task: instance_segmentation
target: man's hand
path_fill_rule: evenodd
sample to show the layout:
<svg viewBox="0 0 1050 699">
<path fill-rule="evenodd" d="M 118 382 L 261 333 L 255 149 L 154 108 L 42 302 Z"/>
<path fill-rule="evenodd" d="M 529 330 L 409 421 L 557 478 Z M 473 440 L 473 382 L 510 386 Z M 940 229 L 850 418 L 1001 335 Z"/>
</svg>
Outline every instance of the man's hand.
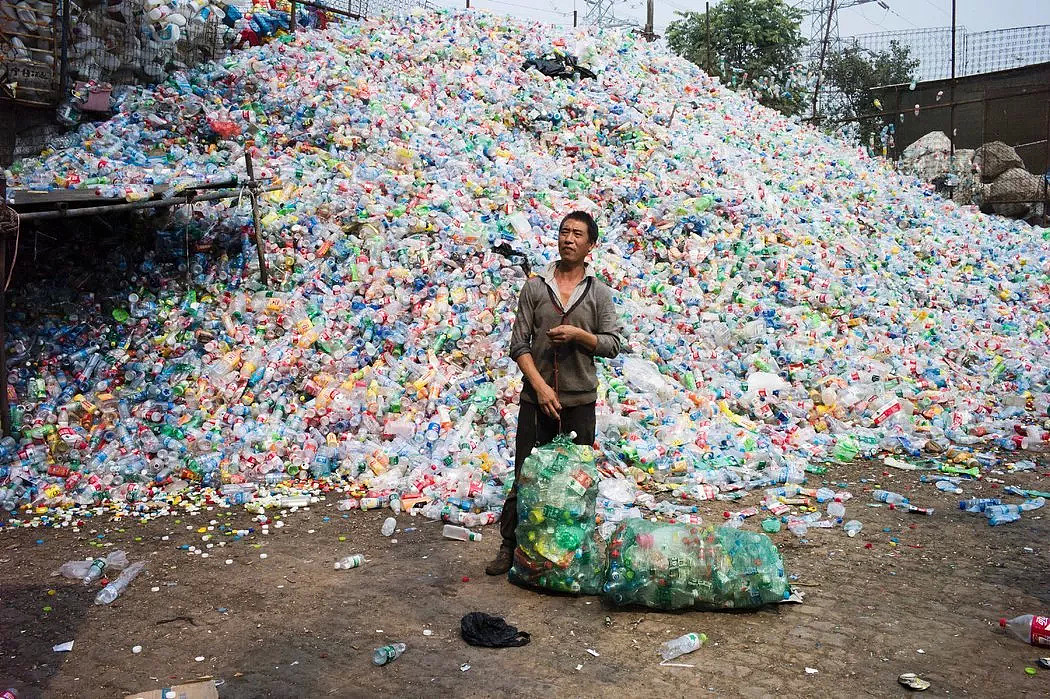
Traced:
<svg viewBox="0 0 1050 699">
<path fill-rule="evenodd" d="M 563 345 L 577 340 L 581 329 L 571 325 L 564 324 L 555 327 L 548 331 L 547 335 L 552 344 L 557 345 Z"/>
<path fill-rule="evenodd" d="M 557 394 L 546 382 L 540 382 L 539 385 L 534 385 L 540 409 L 547 415 L 555 420 L 559 420 L 561 407 Z"/>
</svg>

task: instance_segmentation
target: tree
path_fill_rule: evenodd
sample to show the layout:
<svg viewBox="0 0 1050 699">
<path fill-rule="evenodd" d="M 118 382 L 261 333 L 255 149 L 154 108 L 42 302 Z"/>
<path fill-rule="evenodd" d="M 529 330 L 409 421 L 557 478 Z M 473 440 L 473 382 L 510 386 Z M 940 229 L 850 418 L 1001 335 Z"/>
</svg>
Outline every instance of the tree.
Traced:
<svg viewBox="0 0 1050 699">
<path fill-rule="evenodd" d="M 827 94 L 822 96 L 822 119 L 841 124 L 845 120 L 855 120 L 856 128 L 852 130 L 862 144 L 870 144 L 883 128 L 892 123 L 892 117 L 863 117 L 886 110 L 875 105 L 877 96 L 871 91 L 873 87 L 911 82 L 920 60 L 911 58 L 909 48 L 897 41 L 891 41 L 889 50 L 876 52 L 854 45 L 830 52 L 826 60 L 824 81 L 827 88 Z"/>
<path fill-rule="evenodd" d="M 805 103 L 804 89 L 791 78 L 801 59 L 801 50 L 805 43 L 800 26 L 802 12 L 785 4 L 782 0 L 725 0 L 708 11 L 678 13 L 682 19 L 672 22 L 667 29 L 667 42 L 672 51 L 719 77 L 724 84 L 735 88 L 753 90 L 760 102 L 790 115 L 801 111 Z"/>
</svg>

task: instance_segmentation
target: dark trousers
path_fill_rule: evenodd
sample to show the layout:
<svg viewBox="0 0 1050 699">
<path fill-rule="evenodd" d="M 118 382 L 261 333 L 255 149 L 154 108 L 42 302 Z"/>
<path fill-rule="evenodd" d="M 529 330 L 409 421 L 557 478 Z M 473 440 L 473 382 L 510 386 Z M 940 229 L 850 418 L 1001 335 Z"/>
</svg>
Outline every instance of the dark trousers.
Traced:
<svg viewBox="0 0 1050 699">
<path fill-rule="evenodd" d="M 517 493 L 522 464 L 536 446 L 540 446 L 550 443 L 559 432 L 559 423 L 542 412 L 537 404 L 521 401 L 519 407 L 517 430 L 515 445 L 515 482 L 505 502 L 499 522 L 503 545 L 513 549 L 516 545 L 515 531 L 517 523 Z M 595 440 L 595 402 L 571 407 L 563 407 L 561 411 L 561 433 L 576 432 L 574 442 L 579 445 L 593 445 Z"/>
</svg>

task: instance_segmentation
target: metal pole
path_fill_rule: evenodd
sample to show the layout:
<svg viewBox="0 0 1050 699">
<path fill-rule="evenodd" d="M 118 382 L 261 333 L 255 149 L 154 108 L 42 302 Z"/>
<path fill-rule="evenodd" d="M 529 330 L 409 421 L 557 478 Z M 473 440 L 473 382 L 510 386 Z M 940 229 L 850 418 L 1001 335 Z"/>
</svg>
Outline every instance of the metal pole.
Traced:
<svg viewBox="0 0 1050 699">
<path fill-rule="evenodd" d="M 255 180 L 253 165 L 250 154 L 251 153 L 245 152 L 245 158 L 246 168 L 249 179 L 249 192 L 252 208 L 255 240 L 259 260 L 260 270 L 259 269 L 261 283 L 265 286 L 267 283 L 267 271 L 263 248 L 261 227 L 258 206 L 258 186 Z"/>
<path fill-rule="evenodd" d="M 6 350 L 6 281 L 7 275 L 6 252 L 6 228 L 0 224 L 0 426 L 4 436 L 9 436 L 11 432 L 11 415 L 8 396 L 8 374 Z M 0 207 L 6 207 L 6 178 L 0 172 Z"/>
<path fill-rule="evenodd" d="M 1044 165 L 1045 171 L 1043 177 L 1044 196 L 1043 194 L 1044 205 L 1043 223 L 1044 227 L 1050 226 L 1050 98 L 1048 98 L 1046 106 L 1047 113 L 1046 126 L 1046 132 L 1047 136 L 1046 145 L 1046 157 Z"/>
<path fill-rule="evenodd" d="M 705 41 L 706 65 L 706 71 L 710 76 L 712 71 L 711 48 L 710 8 L 709 2 L 705 2 L 705 31 L 706 37 Z"/>
<path fill-rule="evenodd" d="M 951 171 L 951 165 L 955 150 L 955 100 L 956 78 L 956 41 L 957 11 L 956 0 L 952 0 L 951 52 L 951 78 L 950 95 L 951 107 L 949 111 L 949 125 L 950 155 L 949 168 Z"/>
<path fill-rule="evenodd" d="M 578 19 L 578 12 L 574 8 L 573 13 L 573 27 L 575 28 L 577 27 Z"/>
<path fill-rule="evenodd" d="M 199 195 L 188 194 L 158 201 L 143 201 L 118 204 L 72 208 L 61 206 L 54 210 L 28 212 L 19 215 L 21 220 L 38 220 L 68 218 L 153 208 L 160 209 L 194 202 L 211 201 L 234 198 L 241 195 L 241 190 L 220 190 Z M 263 191 L 273 191 L 269 189 Z"/>
<path fill-rule="evenodd" d="M 903 138 L 903 134 L 899 131 L 902 121 L 899 117 L 901 110 L 902 90 L 899 86 L 896 90 L 896 112 L 893 116 L 894 129 L 893 133 L 895 150 L 895 161 L 899 161 L 902 154 L 902 149 L 901 145 Z"/>
<path fill-rule="evenodd" d="M 818 64 L 818 69 L 812 103 L 812 111 L 811 118 L 816 119 L 818 101 L 823 69 L 830 37 L 830 33 L 835 11 L 835 0 L 831 0 L 823 39 Z"/>
<path fill-rule="evenodd" d="M 290 0 L 290 12 L 289 16 L 290 20 L 290 27 L 289 29 L 290 33 L 295 33 L 297 29 L 297 9 L 295 0 Z"/>
</svg>

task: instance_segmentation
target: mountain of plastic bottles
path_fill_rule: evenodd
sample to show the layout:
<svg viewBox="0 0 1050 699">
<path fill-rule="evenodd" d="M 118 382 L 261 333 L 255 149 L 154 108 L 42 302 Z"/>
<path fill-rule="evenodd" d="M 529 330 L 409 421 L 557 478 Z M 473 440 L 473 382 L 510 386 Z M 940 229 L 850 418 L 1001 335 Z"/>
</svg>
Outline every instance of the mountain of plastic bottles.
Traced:
<svg viewBox="0 0 1050 699">
<path fill-rule="evenodd" d="M 74 187 L 136 199 L 162 185 L 172 193 L 201 182 L 244 181 L 244 151 L 253 154 L 256 175 L 279 186 L 260 199 L 269 286 L 259 285 L 248 197 L 179 209 L 145 257 L 113 256 L 97 267 L 122 283 L 105 293 L 77 286 L 78 274 L 51 274 L 13 294 L 8 340 L 16 436 L 0 444 L 0 504 L 50 518 L 57 508 L 116 500 L 147 513 L 150 499 L 192 486 L 264 501 L 279 483 L 306 477 L 335 478 L 373 497 L 398 492 L 403 504 L 428 501 L 429 515 L 456 519 L 501 505 L 521 378 L 506 352 L 517 293 L 527 274 L 556 258 L 556 222 L 576 207 L 595 212 L 602 232 L 592 269 L 616 290 L 631 353 L 599 363 L 598 440 L 604 474 L 636 467 L 702 498 L 729 489 L 799 481 L 810 462 L 889 450 L 916 453 L 957 444 L 993 443 L 1003 448 L 1046 448 L 1047 408 L 1050 242 L 1043 231 L 943 201 L 885 163 L 723 87 L 695 66 L 627 32 L 560 28 L 471 13 L 417 11 L 406 18 L 370 20 L 295 34 L 118 95 L 116 117 L 85 125 L 8 171 L 10 185 L 40 189 Z M 554 51 L 574 53 L 598 78 L 566 81 L 521 68 L 527 59 Z"/>
</svg>

